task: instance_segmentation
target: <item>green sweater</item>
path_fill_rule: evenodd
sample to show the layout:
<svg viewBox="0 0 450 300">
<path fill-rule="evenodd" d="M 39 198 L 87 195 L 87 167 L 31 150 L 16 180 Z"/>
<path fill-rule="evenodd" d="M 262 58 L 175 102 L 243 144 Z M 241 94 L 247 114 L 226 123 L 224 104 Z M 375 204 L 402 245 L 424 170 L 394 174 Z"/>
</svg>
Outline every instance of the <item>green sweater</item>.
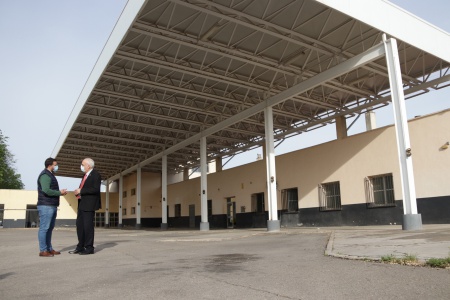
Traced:
<svg viewBox="0 0 450 300">
<path fill-rule="evenodd" d="M 61 196 L 61 192 L 58 190 L 54 190 L 50 189 L 51 178 L 47 174 L 43 174 L 39 179 L 39 181 L 41 185 L 42 190 L 46 195 L 51 196 Z"/>
</svg>

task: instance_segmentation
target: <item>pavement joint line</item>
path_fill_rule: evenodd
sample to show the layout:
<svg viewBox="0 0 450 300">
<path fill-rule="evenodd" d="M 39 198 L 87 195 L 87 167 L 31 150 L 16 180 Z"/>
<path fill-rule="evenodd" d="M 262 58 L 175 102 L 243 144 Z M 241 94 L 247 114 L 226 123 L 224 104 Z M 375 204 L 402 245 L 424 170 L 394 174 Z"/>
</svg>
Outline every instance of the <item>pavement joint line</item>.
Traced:
<svg viewBox="0 0 450 300">
<path fill-rule="evenodd" d="M 328 256 L 332 256 L 333 245 L 334 243 L 335 231 L 333 230 L 330 235 L 328 241 L 327 246 L 325 251 L 325 255 Z"/>
<path fill-rule="evenodd" d="M 294 298 L 289 296 L 283 295 L 279 293 L 275 293 L 268 290 L 253 287 L 249 285 L 244 285 L 236 283 L 233 283 L 226 280 L 217 280 L 210 277 L 199 275 L 201 277 L 206 278 L 210 280 L 213 280 L 225 283 L 232 286 L 245 288 L 248 289 L 256 291 L 265 293 L 273 296 L 280 297 L 288 299 L 297 300 L 301 300 L 301 298 Z"/>
</svg>

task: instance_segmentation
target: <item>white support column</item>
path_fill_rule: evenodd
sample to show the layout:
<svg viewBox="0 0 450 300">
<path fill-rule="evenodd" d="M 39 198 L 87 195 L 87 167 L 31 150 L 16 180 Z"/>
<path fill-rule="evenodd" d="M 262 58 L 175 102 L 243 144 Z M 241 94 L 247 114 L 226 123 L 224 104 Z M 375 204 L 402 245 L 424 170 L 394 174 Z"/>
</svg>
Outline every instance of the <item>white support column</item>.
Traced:
<svg viewBox="0 0 450 300">
<path fill-rule="evenodd" d="M 109 185 L 110 183 L 108 179 L 107 179 L 105 183 L 106 185 L 106 190 L 105 211 L 105 227 L 109 227 L 110 226 L 109 221 L 109 215 L 110 197 Z"/>
<path fill-rule="evenodd" d="M 200 158 L 201 180 L 201 216 L 200 231 L 208 231 L 209 229 L 208 215 L 207 202 L 207 155 L 206 142 L 206 138 L 204 135 L 200 140 Z"/>
<path fill-rule="evenodd" d="M 398 152 L 400 167 L 400 171 L 402 186 L 404 213 L 402 226 L 403 230 L 417 230 L 422 228 L 421 214 L 417 214 L 417 208 L 414 177 L 409 134 L 405 104 L 400 65 L 396 40 L 392 38 L 387 40 L 384 34 L 383 39 L 386 51 L 386 56 L 393 106 Z"/>
<path fill-rule="evenodd" d="M 185 181 L 189 180 L 189 171 L 190 171 L 188 167 L 185 167 L 183 171 L 183 181 Z"/>
<path fill-rule="evenodd" d="M 346 138 L 348 134 L 347 130 L 346 117 L 344 116 L 338 116 L 336 119 L 336 124 L 335 122 L 336 130 L 336 135 L 338 140 Z"/>
<path fill-rule="evenodd" d="M 278 219 L 277 201 L 276 180 L 275 155 L 274 150 L 273 123 L 273 116 L 272 107 L 268 107 L 264 109 L 265 115 L 265 128 L 266 162 L 267 184 L 267 189 L 269 212 L 269 219 L 267 223 L 267 227 L 268 231 L 280 231 L 280 222 Z"/>
<path fill-rule="evenodd" d="M 221 172 L 223 170 L 222 161 L 222 157 L 216 157 L 215 161 L 216 171 L 217 172 Z"/>
<path fill-rule="evenodd" d="M 123 227 L 122 219 L 123 217 L 122 213 L 123 211 L 123 207 L 122 209 L 123 203 L 123 176 L 121 172 L 119 179 L 119 215 L 118 226 L 119 228 Z"/>
<path fill-rule="evenodd" d="M 167 157 L 165 154 L 162 158 L 162 198 L 161 202 L 162 210 L 162 217 L 161 230 L 166 230 L 168 229 L 167 210 L 168 201 L 167 194 Z"/>
<path fill-rule="evenodd" d="M 137 178 L 136 197 L 136 229 L 140 229 L 141 227 L 141 189 L 142 177 L 141 166 L 139 165 L 137 169 Z"/>
<path fill-rule="evenodd" d="M 366 131 L 368 131 L 376 129 L 376 116 L 374 111 L 367 111 L 365 114 L 366 127 Z"/>
</svg>

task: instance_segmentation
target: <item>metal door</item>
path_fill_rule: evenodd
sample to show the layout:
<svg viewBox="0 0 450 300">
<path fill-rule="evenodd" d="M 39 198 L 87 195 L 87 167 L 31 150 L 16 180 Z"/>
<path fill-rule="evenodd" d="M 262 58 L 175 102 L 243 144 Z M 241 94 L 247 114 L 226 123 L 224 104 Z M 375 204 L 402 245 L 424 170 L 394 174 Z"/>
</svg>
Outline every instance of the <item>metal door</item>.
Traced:
<svg viewBox="0 0 450 300">
<path fill-rule="evenodd" d="M 235 227 L 236 219 L 236 203 L 234 202 L 227 202 L 227 228 L 233 228 Z"/>
<path fill-rule="evenodd" d="M 189 205 L 189 228 L 195 228 L 195 205 L 193 204 L 191 205 Z"/>
</svg>

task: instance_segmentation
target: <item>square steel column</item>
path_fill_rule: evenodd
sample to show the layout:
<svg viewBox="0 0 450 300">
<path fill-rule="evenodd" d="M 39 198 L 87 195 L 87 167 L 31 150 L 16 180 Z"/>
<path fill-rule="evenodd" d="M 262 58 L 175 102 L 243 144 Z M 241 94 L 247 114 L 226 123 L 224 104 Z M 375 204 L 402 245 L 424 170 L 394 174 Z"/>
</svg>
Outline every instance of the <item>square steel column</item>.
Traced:
<svg viewBox="0 0 450 300">
<path fill-rule="evenodd" d="M 119 213 L 118 228 L 123 227 L 122 219 L 123 217 L 122 213 L 123 197 L 123 177 L 122 173 L 120 173 L 119 182 Z"/>
<path fill-rule="evenodd" d="M 162 197 L 161 201 L 162 211 L 162 217 L 161 230 L 166 230 L 168 229 L 167 216 L 167 207 L 168 203 L 167 196 L 167 155 L 162 156 Z"/>
<path fill-rule="evenodd" d="M 105 227 L 109 227 L 109 215 L 110 197 L 109 185 L 109 181 L 107 178 L 106 183 L 106 190 L 105 209 Z"/>
<path fill-rule="evenodd" d="M 386 51 L 386 56 L 393 106 L 398 152 L 400 167 L 400 172 L 402 185 L 403 203 L 404 209 L 403 222 L 402 226 L 403 230 L 415 230 L 422 229 L 422 224 L 421 215 L 417 213 L 417 208 L 415 188 L 412 159 L 412 153 L 410 145 L 409 133 L 407 119 L 401 73 L 397 44 L 396 40 L 392 38 L 387 40 L 384 34 L 383 39 Z"/>
<path fill-rule="evenodd" d="M 137 169 L 137 178 L 136 197 L 136 229 L 140 229 L 141 227 L 141 189 L 142 177 L 141 166 L 139 165 Z"/>
<path fill-rule="evenodd" d="M 201 216 L 200 231 L 208 231 L 209 229 L 208 215 L 207 204 L 207 155 L 206 142 L 206 138 L 204 135 L 200 140 L 200 158 L 201 180 Z"/>
<path fill-rule="evenodd" d="M 267 189 L 269 212 L 269 219 L 267 222 L 267 231 L 280 231 L 280 222 L 278 219 L 277 201 L 276 178 L 275 158 L 274 149 L 273 122 L 273 112 L 270 106 L 264 109 L 265 121 L 265 133 L 266 155 L 266 163 L 267 185 Z"/>
</svg>

